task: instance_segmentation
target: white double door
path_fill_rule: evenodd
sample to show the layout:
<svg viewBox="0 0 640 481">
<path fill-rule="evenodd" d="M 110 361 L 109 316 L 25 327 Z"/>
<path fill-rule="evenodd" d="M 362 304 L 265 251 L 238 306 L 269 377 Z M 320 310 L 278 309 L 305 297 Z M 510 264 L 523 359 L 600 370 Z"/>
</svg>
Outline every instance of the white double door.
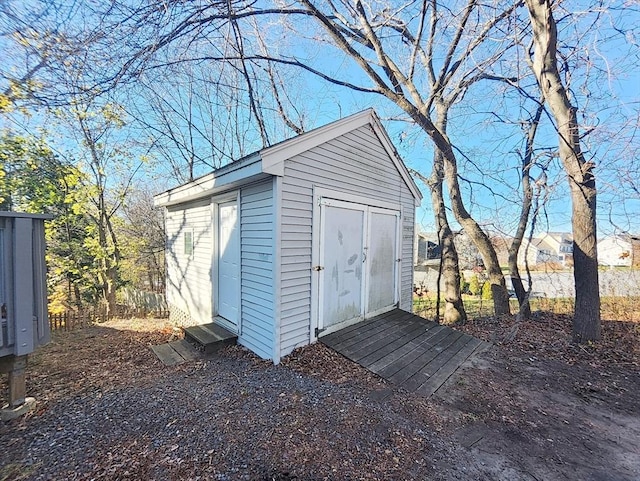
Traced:
<svg viewBox="0 0 640 481">
<path fill-rule="evenodd" d="M 319 264 L 315 269 L 318 273 L 318 329 L 326 334 L 349 324 L 392 308 L 398 303 L 399 241 L 400 213 L 395 210 L 378 208 L 366 205 L 323 198 L 320 203 L 320 225 Z"/>
</svg>

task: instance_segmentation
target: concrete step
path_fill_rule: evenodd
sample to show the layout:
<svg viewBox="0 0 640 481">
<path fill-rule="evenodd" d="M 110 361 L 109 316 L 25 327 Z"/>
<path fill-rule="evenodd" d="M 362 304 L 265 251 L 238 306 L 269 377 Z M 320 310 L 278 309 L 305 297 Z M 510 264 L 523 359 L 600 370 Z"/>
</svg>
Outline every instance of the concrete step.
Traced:
<svg viewBox="0 0 640 481">
<path fill-rule="evenodd" d="M 185 339 L 199 347 L 207 354 L 212 353 L 227 345 L 236 343 L 237 339 L 237 335 L 214 323 L 192 326 L 184 328 Z"/>
</svg>

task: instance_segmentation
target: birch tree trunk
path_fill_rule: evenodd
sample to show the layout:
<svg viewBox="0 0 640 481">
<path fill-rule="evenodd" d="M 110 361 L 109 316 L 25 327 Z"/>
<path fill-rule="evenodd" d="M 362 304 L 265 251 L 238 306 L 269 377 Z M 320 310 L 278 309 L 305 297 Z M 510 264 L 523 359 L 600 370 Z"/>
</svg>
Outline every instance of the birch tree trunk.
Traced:
<svg viewBox="0 0 640 481">
<path fill-rule="evenodd" d="M 572 204 L 572 226 L 573 236 L 574 278 L 576 295 L 573 328 L 573 338 L 575 342 L 586 342 L 600 339 L 601 329 L 597 251 L 596 216 L 596 183 L 593 171 L 595 164 L 586 161 L 580 147 L 580 139 L 575 107 L 571 105 L 567 89 L 562 80 L 557 64 L 557 27 L 552 12 L 552 3 L 548 0 L 525 0 L 531 21 L 533 36 L 534 55 L 531 67 L 548 105 L 555 120 L 558 133 L 560 158 L 568 177 Z"/>
</svg>

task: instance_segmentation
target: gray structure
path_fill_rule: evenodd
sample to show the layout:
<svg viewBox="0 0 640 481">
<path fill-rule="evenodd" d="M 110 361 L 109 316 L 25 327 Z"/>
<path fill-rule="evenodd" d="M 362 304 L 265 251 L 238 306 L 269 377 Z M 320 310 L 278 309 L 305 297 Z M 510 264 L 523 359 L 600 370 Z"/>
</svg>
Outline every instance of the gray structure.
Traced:
<svg viewBox="0 0 640 481">
<path fill-rule="evenodd" d="M 39 346 L 49 342 L 50 336 L 47 308 L 47 296 L 45 254 L 44 221 L 52 216 L 0 211 L 0 372 L 9 374 L 9 406 L 0 413 L 3 419 L 10 419 L 33 407 L 33 399 L 25 409 L 26 398 L 25 389 L 25 373 L 27 356 Z"/>
</svg>

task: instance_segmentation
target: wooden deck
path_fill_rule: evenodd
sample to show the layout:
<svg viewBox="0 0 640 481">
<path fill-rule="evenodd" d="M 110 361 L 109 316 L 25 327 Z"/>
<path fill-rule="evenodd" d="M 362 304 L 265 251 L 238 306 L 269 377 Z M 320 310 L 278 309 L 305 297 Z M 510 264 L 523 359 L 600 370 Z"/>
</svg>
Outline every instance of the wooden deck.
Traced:
<svg viewBox="0 0 640 481">
<path fill-rule="evenodd" d="M 428 397 L 435 393 L 457 369 L 473 354 L 485 349 L 489 344 L 471 336 L 427 320 L 411 313 L 396 309 L 322 337 L 319 341 L 398 386 Z"/>
</svg>

